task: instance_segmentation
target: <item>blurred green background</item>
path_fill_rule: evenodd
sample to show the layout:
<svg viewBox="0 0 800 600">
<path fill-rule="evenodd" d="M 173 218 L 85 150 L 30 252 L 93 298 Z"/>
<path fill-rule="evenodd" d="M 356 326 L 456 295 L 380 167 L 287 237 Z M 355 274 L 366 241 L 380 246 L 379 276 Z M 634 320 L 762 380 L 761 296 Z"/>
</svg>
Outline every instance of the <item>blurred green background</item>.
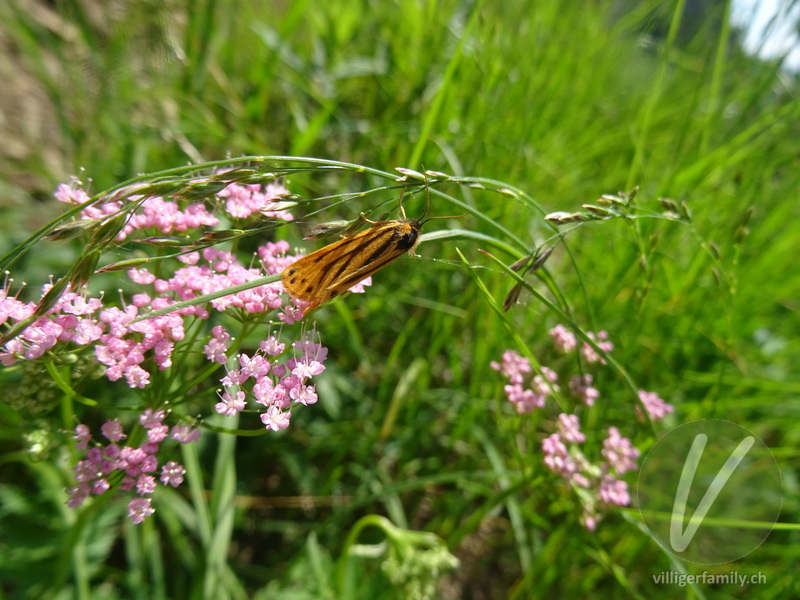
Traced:
<svg viewBox="0 0 800 600">
<path fill-rule="evenodd" d="M 593 223 L 576 228 L 547 264 L 549 277 L 583 328 L 610 331 L 617 358 L 641 388 L 656 391 L 677 409 L 667 424 L 651 430 L 635 421 L 635 399 L 611 370 L 602 378 L 602 424 L 617 426 L 645 450 L 671 425 L 706 418 L 728 418 L 758 434 L 772 449 L 783 472 L 783 523 L 796 523 L 800 401 L 797 243 L 800 239 L 800 104 L 797 73 L 745 54 L 727 2 L 339 1 L 4 1 L 0 7 L 0 139 L 0 251 L 5 252 L 64 209 L 50 197 L 57 184 L 77 174 L 96 192 L 144 172 L 243 154 L 311 156 L 353 162 L 385 170 L 403 167 L 498 179 L 523 189 L 548 211 L 573 211 L 604 194 L 640 187 L 638 203 L 656 214 L 660 195 L 686 203 L 693 215 L 690 225 L 655 219 Z M 366 557 L 345 584 L 336 576 L 347 534 L 362 515 L 385 514 L 396 526 L 438 534 L 462 565 L 437 582 L 437 598 L 629 597 L 800 598 L 796 574 L 798 529 L 786 526 L 732 568 L 765 574 L 766 583 L 753 586 L 655 586 L 651 575 L 678 566 L 627 514 L 610 514 L 593 533 L 578 523 L 575 502 L 541 466 L 540 435 L 503 400 L 502 379 L 488 365 L 516 343 L 454 251 L 458 247 L 499 304 L 512 285 L 510 279 L 482 255 L 474 239 L 423 244 L 421 261 L 402 259 L 380 273 L 370 291 L 324 307 L 314 318 L 332 358 L 319 388 L 322 402 L 294 418 L 288 433 L 236 441 L 235 518 L 231 538 L 200 545 L 188 524 L 166 519 L 137 532 L 110 506 L 87 530 L 61 505 L 70 470 L 60 458 L 30 463 L 24 452 L 36 423 L 14 420 L 4 408 L 0 535 L 2 593 L 12 597 L 173 598 L 215 596 L 275 598 L 412 597 L 392 585 Z M 450 190 L 533 246 L 549 234 L 541 219 L 501 196 L 454 187 Z M 558 321 L 536 300 L 526 295 L 507 320 L 545 365 L 553 358 L 546 332 Z M 13 276 L 39 285 L 74 259 L 60 250 L 40 255 Z M 308 176 L 297 181 L 318 196 L 367 187 L 367 180 Z M 466 216 L 458 226 L 483 231 L 481 222 Z M 459 212 L 434 201 L 431 215 Z M 369 209 L 354 202 L 339 219 Z M 286 228 L 278 234 L 297 242 L 301 234 Z M 80 531 L 83 553 L 76 557 L 74 531 Z"/>
</svg>

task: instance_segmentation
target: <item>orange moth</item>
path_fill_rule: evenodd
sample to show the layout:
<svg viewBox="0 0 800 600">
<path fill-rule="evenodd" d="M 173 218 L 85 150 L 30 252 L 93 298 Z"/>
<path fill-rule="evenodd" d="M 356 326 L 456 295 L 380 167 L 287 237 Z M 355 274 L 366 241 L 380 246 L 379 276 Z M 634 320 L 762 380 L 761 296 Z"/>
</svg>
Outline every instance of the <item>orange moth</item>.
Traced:
<svg viewBox="0 0 800 600">
<path fill-rule="evenodd" d="M 343 293 L 407 252 L 413 257 L 422 226 L 430 220 L 453 218 L 449 216 L 424 219 L 428 211 L 428 201 L 423 215 L 418 219 L 407 219 L 403 208 L 401 195 L 399 201 L 401 219 L 385 221 L 371 221 L 362 213 L 359 217 L 369 224 L 369 228 L 324 247 L 295 261 L 281 272 L 281 281 L 285 290 L 292 296 L 309 303 L 303 314 L 307 315 L 310 311 Z"/>
</svg>

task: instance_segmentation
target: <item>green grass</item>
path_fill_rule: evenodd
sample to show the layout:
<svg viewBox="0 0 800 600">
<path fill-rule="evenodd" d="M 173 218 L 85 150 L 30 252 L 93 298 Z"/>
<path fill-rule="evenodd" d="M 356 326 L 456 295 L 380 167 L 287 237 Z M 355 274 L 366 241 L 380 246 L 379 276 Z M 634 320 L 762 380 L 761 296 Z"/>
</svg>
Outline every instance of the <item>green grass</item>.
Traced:
<svg viewBox="0 0 800 600">
<path fill-rule="evenodd" d="M 544 211 L 577 211 L 603 194 L 638 188 L 639 215 L 659 215 L 661 195 L 689 207 L 691 223 L 655 218 L 616 219 L 563 227 L 566 237 L 530 285 L 587 331 L 608 330 L 617 348 L 612 355 L 640 388 L 655 391 L 677 408 L 666 424 L 644 425 L 635 416 L 636 399 L 618 370 L 597 371 L 601 400 L 581 417 L 584 431 L 597 441 L 612 424 L 645 449 L 672 426 L 699 419 L 729 419 L 757 433 L 774 452 L 784 477 L 782 524 L 797 523 L 799 317 L 800 279 L 797 274 L 800 104 L 796 77 L 742 55 L 720 9 L 690 36 L 675 5 L 649 1 L 615 12 L 602 3 L 462 2 L 194 2 L 187 13 L 171 3 L 131 2 L 118 13 L 77 0 L 60 5 L 54 21 L 14 0 L 0 8 L 0 27 L 19 53 L 17 68 L 41 87 L 40 107 L 59 125 L 47 141 L 31 139 L 28 158 L 4 165 L 0 181 L 25 200 L 3 210 L 2 254 L 45 223 L 56 210 L 35 199 L 83 167 L 95 193 L 143 173 L 239 155 L 309 156 L 358 164 L 386 172 L 401 167 L 502 181 L 529 194 Z M 703 565 L 678 564 L 641 529 L 636 510 L 610 513 L 592 534 L 579 524 L 579 503 L 542 464 L 541 441 L 558 408 L 518 417 L 503 396 L 501 376 L 488 366 L 507 349 L 530 353 L 546 366 L 574 367 L 554 354 L 546 333 L 560 317 L 530 291 L 510 313 L 495 311 L 515 281 L 480 249 L 509 264 L 554 234 L 532 205 L 489 191 L 453 184 L 437 188 L 468 205 L 471 214 L 453 222 L 433 222 L 424 231 L 457 227 L 473 234 L 423 243 L 418 260 L 402 259 L 379 273 L 372 288 L 319 309 L 313 318 L 332 359 L 319 385 L 321 403 L 296 415 L 287 434 L 236 438 L 220 435 L 182 458 L 195 479 L 159 499 L 157 516 L 136 528 L 126 521 L 121 504 L 103 501 L 76 512 L 63 506 L 69 457 L 55 447 L 39 461 L 30 460 L 28 434 L 69 427 L 58 411 L 33 418 L 1 404 L 0 581 L 7 597 L 407 598 L 362 544 L 382 542 L 386 533 L 366 527 L 354 546 L 348 537 L 361 517 L 383 514 L 397 528 L 436 534 L 462 563 L 438 582 L 438 598 L 629 597 L 796 598 L 797 528 L 777 529 L 759 549 L 721 570 L 764 573 L 767 584 L 753 586 L 658 586 L 651 576 L 671 568 L 701 573 Z M 312 198 L 365 190 L 387 183 L 376 174 L 312 170 L 291 176 L 288 187 Z M 62 275 L 82 248 L 47 245 L 12 268 L 15 279 L 39 287 L 51 272 Z M 307 219 L 316 222 L 394 210 L 390 194 L 355 198 Z M 433 194 L 431 215 L 459 214 L 460 208 Z M 48 185 L 26 190 L 12 174 L 29 172 Z M 274 234 L 300 245 L 301 232 L 288 226 Z M 43 159 L 49 145 L 59 150 L 64 168 Z M 406 201 L 409 216 L 423 212 L 421 195 Z"/>
</svg>

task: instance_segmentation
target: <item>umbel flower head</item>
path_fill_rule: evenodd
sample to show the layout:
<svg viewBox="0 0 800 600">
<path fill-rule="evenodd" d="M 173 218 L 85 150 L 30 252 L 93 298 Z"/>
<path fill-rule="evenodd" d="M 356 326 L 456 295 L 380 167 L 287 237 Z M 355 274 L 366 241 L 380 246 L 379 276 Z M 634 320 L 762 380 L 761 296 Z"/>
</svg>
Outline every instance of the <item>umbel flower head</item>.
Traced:
<svg viewBox="0 0 800 600">
<path fill-rule="evenodd" d="M 627 472 L 636 470 L 640 451 L 613 426 L 607 428 L 607 434 L 599 451 L 601 459 L 594 463 L 582 452 L 588 438 L 581 430 L 578 415 L 561 412 L 541 444 L 543 462 L 547 469 L 559 476 L 574 489 L 583 506 L 581 521 L 588 529 L 594 530 L 602 517 L 602 513 L 614 506 L 627 506 L 631 502 L 627 484 L 621 477 Z M 503 354 L 500 362 L 491 362 L 490 366 L 508 379 L 503 391 L 520 415 L 545 408 L 550 397 L 559 390 L 557 371 L 542 366 L 536 374 L 530 361 L 513 350 L 507 350 Z M 566 354 L 579 352 L 587 364 L 605 365 L 606 361 L 602 353 L 610 353 L 614 348 L 606 332 L 587 334 L 601 352 L 588 343 L 579 344 L 575 335 L 561 324 L 549 331 L 557 351 Z M 594 387 L 594 376 L 588 372 L 570 377 L 568 391 L 586 409 L 595 405 L 600 396 L 599 390 Z M 635 408 L 640 412 L 644 408 L 652 420 L 659 420 L 674 409 L 654 393 L 639 390 L 640 405 Z M 590 455 L 599 453 L 595 450 Z"/>
<path fill-rule="evenodd" d="M 0 328 L 16 332 L 0 348 L 0 365 L 11 366 L 21 361 L 50 361 L 69 369 L 75 355 L 90 358 L 111 385 L 124 385 L 147 406 L 149 398 L 165 399 L 160 390 L 192 390 L 193 405 L 185 402 L 184 397 L 167 398 L 172 410 L 146 408 L 134 433 L 124 431 L 122 421 L 112 414 L 97 434 L 82 423 L 75 428 L 76 449 L 82 453 L 74 469 L 75 484 L 69 491 L 68 506 L 78 507 L 90 496 L 117 491 L 130 494 L 129 517 L 137 524 L 154 512 L 151 497 L 159 485 L 179 486 L 186 474 L 184 467 L 168 457 L 167 439 L 187 444 L 198 439 L 199 429 L 187 426 L 185 417 L 218 413 L 232 418 L 245 410 L 256 413 L 267 432 L 288 428 L 294 407 L 314 405 L 318 400 L 313 378 L 323 373 L 327 352 L 316 329 L 305 327 L 292 339 L 290 326 L 302 319 L 304 305 L 285 294 L 277 275 L 297 258 L 286 241 L 266 241 L 244 258 L 231 249 L 195 241 L 228 240 L 228 231 L 244 231 L 250 225 L 293 220 L 286 201 L 289 191 L 278 183 L 217 185 L 224 177 L 214 179 L 189 181 L 187 189 L 212 183 L 219 190 L 214 197 L 191 202 L 192 194 L 165 197 L 120 191 L 102 201 L 94 201 L 76 185 L 60 185 L 55 198 L 68 204 L 83 206 L 72 226 L 74 230 L 93 233 L 85 254 L 113 254 L 117 248 L 157 248 L 157 257 L 125 260 L 104 270 L 123 278 L 125 293 L 89 293 L 86 288 L 56 280 L 43 286 L 40 302 L 24 301 L 10 289 L 14 281 L 7 278 L 0 293 Z M 66 382 L 80 390 L 81 375 L 75 369 L 64 375 Z M 268 325 L 253 348 L 253 334 L 268 318 L 282 326 Z M 236 336 L 244 327 L 248 332 L 248 348 Z M 209 293 L 217 296 L 209 302 L 192 301 Z M 208 231 L 221 224 L 241 229 Z M 90 245 L 102 237 L 106 246 L 95 248 Z M 213 380 L 207 375 L 217 369 L 222 372 Z"/>
<path fill-rule="evenodd" d="M 159 468 L 158 451 L 162 443 L 168 438 L 186 444 L 196 441 L 200 434 L 199 429 L 186 425 L 177 425 L 170 428 L 162 422 L 167 414 L 164 410 L 145 409 L 138 420 L 146 432 L 146 441 L 136 446 L 125 445 L 124 441 L 127 437 L 119 420 L 115 419 L 105 422 L 101 427 L 101 434 L 105 442 L 93 440 L 90 428 L 83 424 L 76 425 L 75 432 L 76 450 L 86 452 L 86 458 L 79 460 L 73 469 L 75 485 L 69 489 L 67 506 L 78 507 L 91 495 L 102 495 L 112 489 L 112 482 L 118 482 L 118 489 L 122 492 L 129 492 L 134 496 L 128 502 L 129 517 L 137 525 L 154 512 L 151 501 L 151 496 L 159 484 L 177 487 L 182 483 L 186 472 L 184 467 L 174 461 L 168 461 Z"/>
</svg>

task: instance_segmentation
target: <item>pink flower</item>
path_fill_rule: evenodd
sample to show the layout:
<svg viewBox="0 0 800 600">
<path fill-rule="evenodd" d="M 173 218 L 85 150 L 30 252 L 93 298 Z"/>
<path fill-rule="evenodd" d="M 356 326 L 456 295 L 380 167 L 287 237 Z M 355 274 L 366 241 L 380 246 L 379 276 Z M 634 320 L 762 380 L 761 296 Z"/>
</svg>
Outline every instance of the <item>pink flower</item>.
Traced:
<svg viewBox="0 0 800 600">
<path fill-rule="evenodd" d="M 612 342 L 608 341 L 608 333 L 605 331 L 601 331 L 595 335 L 592 331 L 587 333 L 589 338 L 596 342 L 597 347 L 606 353 L 610 353 L 615 348 Z M 594 348 L 587 343 L 583 343 L 581 352 L 588 363 L 599 363 L 605 365 L 606 361 Z"/>
<path fill-rule="evenodd" d="M 220 395 L 221 401 L 215 405 L 215 409 L 217 412 L 226 416 L 234 416 L 244 409 L 246 405 L 245 398 L 245 393 L 242 391 L 237 391 L 233 396 L 227 391 Z"/>
<path fill-rule="evenodd" d="M 585 435 L 580 430 L 578 416 L 576 415 L 561 413 L 558 418 L 558 428 L 560 433 L 564 440 L 574 443 L 583 443 L 586 439 Z"/>
<path fill-rule="evenodd" d="M 150 475 L 141 474 L 137 480 L 136 488 L 138 493 L 143 495 L 150 494 L 154 491 L 157 484 L 154 476 Z"/>
<path fill-rule="evenodd" d="M 142 414 L 139 419 L 140 424 L 145 428 L 153 428 L 161 425 L 166 415 L 165 410 L 157 410 L 155 411 L 151 408 L 147 408 Z"/>
<path fill-rule="evenodd" d="M 577 346 L 576 336 L 563 325 L 559 324 L 549 331 L 549 334 L 557 349 L 563 353 L 568 353 L 574 350 Z"/>
<path fill-rule="evenodd" d="M 75 436 L 72 438 L 77 441 L 76 445 L 76 449 L 81 450 L 86 448 L 91 437 L 91 433 L 89 427 L 83 424 L 78 424 L 75 428 Z"/>
<path fill-rule="evenodd" d="M 66 503 L 67 506 L 71 508 L 75 508 L 81 505 L 89 495 L 90 491 L 89 486 L 83 483 L 80 484 L 69 489 L 67 493 L 69 497 Z"/>
<path fill-rule="evenodd" d="M 216 362 L 220 364 L 225 364 L 227 360 L 227 348 L 224 342 L 213 337 L 203 349 L 204 352 L 209 361 Z"/>
<path fill-rule="evenodd" d="M 635 470 L 637 467 L 636 461 L 640 455 L 639 450 L 633 446 L 630 440 L 621 436 L 618 430 L 614 427 L 608 428 L 609 436 L 603 443 L 603 448 L 602 453 L 609 465 L 617 475 L 621 475 L 625 472 Z"/>
<path fill-rule="evenodd" d="M 592 386 L 593 380 L 593 376 L 587 373 L 582 376 L 574 376 L 570 379 L 569 388 L 572 395 L 580 400 L 587 406 L 593 406 L 599 395 L 599 391 Z"/>
<path fill-rule="evenodd" d="M 141 524 L 144 520 L 146 518 L 150 516 L 155 512 L 151 505 L 151 498 L 146 498 L 136 497 L 131 500 L 128 505 L 129 513 L 128 511 L 128 516 L 134 524 Z"/>
<path fill-rule="evenodd" d="M 106 479 L 97 479 L 91 483 L 91 493 L 95 495 L 101 495 L 107 491 L 111 487 Z"/>
<path fill-rule="evenodd" d="M 251 357 L 245 354 L 240 354 L 238 358 L 242 373 L 248 377 L 253 377 L 259 380 L 268 374 L 271 364 L 261 355 L 257 354 Z"/>
<path fill-rule="evenodd" d="M 56 191 L 53 195 L 57 201 L 75 205 L 80 205 L 91 199 L 85 191 L 77 187 L 80 183 L 80 181 L 74 178 L 70 185 L 64 184 L 59 184 Z"/>
<path fill-rule="evenodd" d="M 621 480 L 615 479 L 609 475 L 605 475 L 598 489 L 598 496 L 601 501 L 608 505 L 627 506 L 631 503 L 627 483 Z"/>
<path fill-rule="evenodd" d="M 265 426 L 269 429 L 276 431 L 288 428 L 291 415 L 291 411 L 283 412 L 277 406 L 273 405 L 268 407 L 266 412 L 261 414 L 260 417 Z"/>
<path fill-rule="evenodd" d="M 662 418 L 667 414 L 674 412 L 674 407 L 663 400 L 654 392 L 648 392 L 644 390 L 639 390 L 638 394 L 643 406 L 653 419 L 658 420 Z"/>
<path fill-rule="evenodd" d="M 564 477 L 568 477 L 577 471 L 577 466 L 574 461 L 570 458 L 568 450 L 561 440 L 559 434 L 555 433 L 543 440 L 542 447 L 545 454 L 544 461 L 545 465 L 552 471 Z"/>
<path fill-rule="evenodd" d="M 509 401 L 516 406 L 517 412 L 521 414 L 530 412 L 536 408 L 542 408 L 545 404 L 545 396 L 541 394 L 536 394 L 531 390 L 523 388 L 521 384 L 505 385 L 504 390 Z"/>
<path fill-rule="evenodd" d="M 102 434 L 108 439 L 113 442 L 117 442 L 127 437 L 123 430 L 120 422 L 117 418 L 106 422 L 101 427 Z"/>
<path fill-rule="evenodd" d="M 172 439 L 184 444 L 191 443 L 198 440 L 200 436 L 200 432 L 199 428 L 193 428 L 189 425 L 175 425 L 172 430 L 171 435 Z"/>
<path fill-rule="evenodd" d="M 158 424 L 148 429 L 147 434 L 147 438 L 150 443 L 158 444 L 164 440 L 167 436 L 169 431 L 169 427 L 165 424 Z"/>
<path fill-rule="evenodd" d="M 163 484 L 172 486 L 173 487 L 178 487 L 183 482 L 186 469 L 181 465 L 174 461 L 168 461 L 162 468 L 162 473 L 160 479 Z"/>
<path fill-rule="evenodd" d="M 518 353 L 512 350 L 508 350 L 502 354 L 502 363 L 490 362 L 491 368 L 500 371 L 503 375 L 507 376 L 512 384 L 522 384 L 525 374 L 532 372 L 532 368 L 528 359 L 519 355 Z"/>
<path fill-rule="evenodd" d="M 318 399 L 314 386 L 307 386 L 300 384 L 292 388 L 289 393 L 290 397 L 296 402 L 304 405 L 308 405 L 316 403 Z"/>
</svg>

